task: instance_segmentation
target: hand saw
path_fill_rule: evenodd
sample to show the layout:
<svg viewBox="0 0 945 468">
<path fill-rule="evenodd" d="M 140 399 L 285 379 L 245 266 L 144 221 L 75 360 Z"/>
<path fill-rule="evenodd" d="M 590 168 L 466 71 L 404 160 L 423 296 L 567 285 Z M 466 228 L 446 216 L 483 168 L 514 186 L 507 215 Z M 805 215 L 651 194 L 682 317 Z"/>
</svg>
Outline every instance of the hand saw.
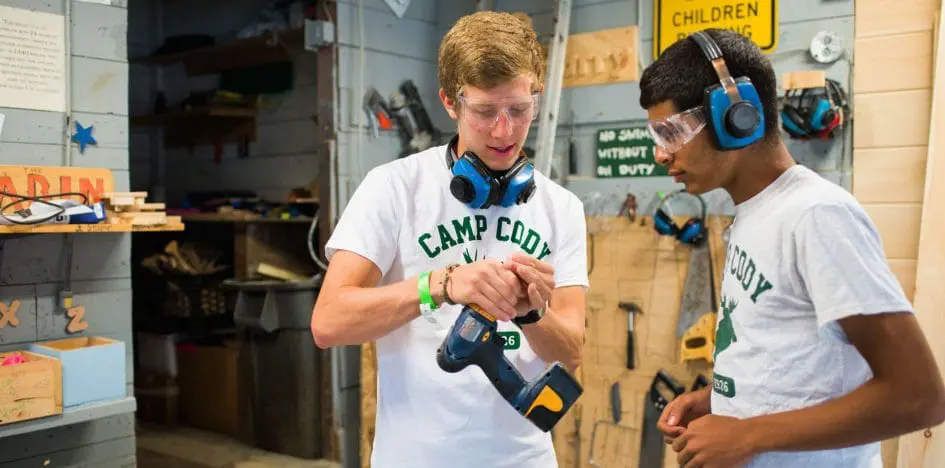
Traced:
<svg viewBox="0 0 945 468">
<path fill-rule="evenodd" d="M 699 319 L 703 314 L 717 312 L 715 297 L 714 279 L 709 242 L 705 242 L 700 245 L 691 247 L 689 263 L 684 287 L 676 333 L 678 338 L 682 338 L 686 333 Z"/>
</svg>

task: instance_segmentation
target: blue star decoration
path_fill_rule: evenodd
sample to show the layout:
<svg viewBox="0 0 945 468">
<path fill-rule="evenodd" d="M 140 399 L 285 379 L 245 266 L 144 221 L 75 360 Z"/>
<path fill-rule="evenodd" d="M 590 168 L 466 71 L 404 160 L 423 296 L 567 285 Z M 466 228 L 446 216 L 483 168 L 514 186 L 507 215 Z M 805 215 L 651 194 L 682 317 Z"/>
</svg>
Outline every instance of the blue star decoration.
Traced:
<svg viewBox="0 0 945 468">
<path fill-rule="evenodd" d="M 71 140 L 79 144 L 79 148 L 80 154 L 84 153 L 87 144 L 98 145 L 91 133 L 93 129 L 94 125 L 87 127 L 83 127 L 80 123 L 76 122 L 76 132 L 72 135 Z"/>
</svg>

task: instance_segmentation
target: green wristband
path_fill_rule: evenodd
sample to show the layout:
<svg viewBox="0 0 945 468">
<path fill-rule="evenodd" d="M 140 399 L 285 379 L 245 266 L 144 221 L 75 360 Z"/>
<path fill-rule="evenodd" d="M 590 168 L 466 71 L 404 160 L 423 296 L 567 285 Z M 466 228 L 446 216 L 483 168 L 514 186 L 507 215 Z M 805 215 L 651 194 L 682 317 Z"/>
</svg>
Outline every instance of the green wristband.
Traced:
<svg viewBox="0 0 945 468">
<path fill-rule="evenodd" d="M 418 281 L 418 291 L 421 304 L 426 304 L 432 308 L 436 308 L 436 305 L 433 300 L 430 290 L 430 271 L 422 272 Z"/>
</svg>

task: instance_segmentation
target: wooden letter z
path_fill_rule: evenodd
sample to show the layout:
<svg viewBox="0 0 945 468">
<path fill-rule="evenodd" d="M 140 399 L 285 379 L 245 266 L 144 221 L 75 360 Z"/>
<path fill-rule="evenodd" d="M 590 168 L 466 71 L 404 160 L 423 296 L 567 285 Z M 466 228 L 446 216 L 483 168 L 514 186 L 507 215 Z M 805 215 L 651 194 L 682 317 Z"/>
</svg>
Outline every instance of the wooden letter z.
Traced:
<svg viewBox="0 0 945 468">
<path fill-rule="evenodd" d="M 67 310 L 67 316 L 72 319 L 67 326 L 68 333 L 76 333 L 82 331 L 88 328 L 88 322 L 83 320 L 85 312 L 84 306 L 75 306 L 77 307 L 72 307 Z"/>
</svg>

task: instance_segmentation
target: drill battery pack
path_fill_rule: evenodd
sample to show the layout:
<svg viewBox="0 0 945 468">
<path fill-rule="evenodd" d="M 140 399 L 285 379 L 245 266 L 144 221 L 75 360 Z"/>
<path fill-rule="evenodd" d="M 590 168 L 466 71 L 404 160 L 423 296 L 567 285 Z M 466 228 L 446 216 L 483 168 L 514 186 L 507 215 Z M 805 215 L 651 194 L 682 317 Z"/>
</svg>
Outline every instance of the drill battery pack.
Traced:
<svg viewBox="0 0 945 468">
<path fill-rule="evenodd" d="M 578 381 L 565 370 L 561 364 L 556 362 L 551 365 L 539 378 L 527 385 L 514 408 L 528 419 L 542 431 L 547 432 L 553 428 L 583 392 L 583 388 Z"/>
<path fill-rule="evenodd" d="M 550 431 L 583 393 L 583 389 L 579 382 L 558 362 L 553 363 L 537 378 L 531 381 L 526 380 L 504 355 L 504 342 L 498 333 L 495 319 L 476 306 L 465 306 L 437 351 L 437 363 L 442 370 L 452 373 L 458 372 L 471 365 L 478 366 L 499 393 L 512 407 L 544 432 Z"/>
</svg>

